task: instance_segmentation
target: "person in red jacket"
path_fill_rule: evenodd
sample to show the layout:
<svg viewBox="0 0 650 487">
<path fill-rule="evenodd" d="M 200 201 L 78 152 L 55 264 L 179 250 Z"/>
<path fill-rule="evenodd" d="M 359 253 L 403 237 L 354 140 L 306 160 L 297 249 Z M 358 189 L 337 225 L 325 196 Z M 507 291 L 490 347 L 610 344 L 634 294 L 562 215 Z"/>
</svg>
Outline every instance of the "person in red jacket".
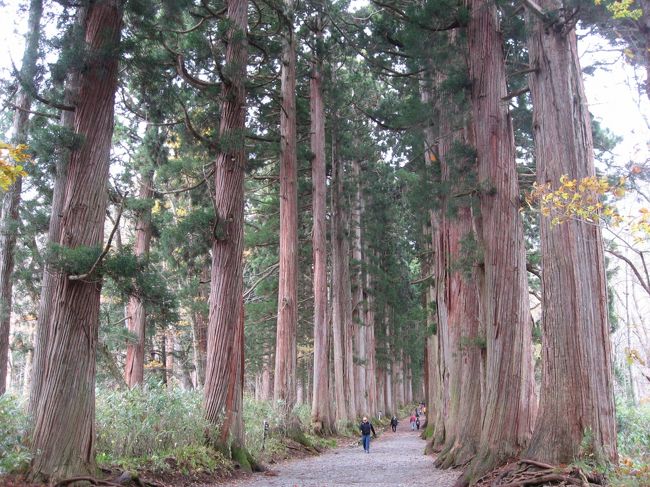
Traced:
<svg viewBox="0 0 650 487">
<path fill-rule="evenodd" d="M 415 412 L 413 412 L 410 418 L 410 422 L 412 431 L 415 431 L 416 429 L 416 424 L 417 418 Z"/>
</svg>

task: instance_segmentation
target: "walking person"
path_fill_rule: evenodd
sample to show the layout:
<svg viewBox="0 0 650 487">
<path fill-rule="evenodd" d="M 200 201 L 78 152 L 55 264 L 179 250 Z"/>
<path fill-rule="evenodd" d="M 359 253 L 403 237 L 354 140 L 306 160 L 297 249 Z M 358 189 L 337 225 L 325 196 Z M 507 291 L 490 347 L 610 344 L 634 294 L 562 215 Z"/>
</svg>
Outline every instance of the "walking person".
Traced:
<svg viewBox="0 0 650 487">
<path fill-rule="evenodd" d="M 371 431 L 374 438 L 376 438 L 376 434 L 373 425 L 369 422 L 367 417 L 363 417 L 362 422 L 359 427 L 361 431 L 362 435 L 362 441 L 365 452 L 369 454 L 370 441 L 370 437 Z"/>
<path fill-rule="evenodd" d="M 415 413 L 415 411 L 411 416 L 409 422 L 410 420 L 410 423 L 412 431 L 415 431 L 416 429 L 416 423 L 417 419 Z"/>
<path fill-rule="evenodd" d="M 393 432 L 396 432 L 396 428 L 398 424 L 398 420 L 396 416 L 394 414 L 393 417 L 391 419 L 390 424 Z"/>
</svg>

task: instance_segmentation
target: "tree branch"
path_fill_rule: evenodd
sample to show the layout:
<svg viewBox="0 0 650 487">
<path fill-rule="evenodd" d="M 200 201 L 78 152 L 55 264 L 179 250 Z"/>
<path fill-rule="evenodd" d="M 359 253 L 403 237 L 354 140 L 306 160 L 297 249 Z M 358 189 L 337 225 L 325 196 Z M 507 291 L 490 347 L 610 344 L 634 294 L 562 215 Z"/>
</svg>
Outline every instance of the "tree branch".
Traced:
<svg viewBox="0 0 650 487">
<path fill-rule="evenodd" d="M 650 295 L 650 287 L 649 283 L 644 280 L 639 271 L 635 265 L 630 259 L 623 255 L 610 249 L 606 249 L 606 253 L 607 252 L 621 260 L 627 263 L 630 268 L 633 272 L 639 281 L 640 286 L 641 285 L 648 295 Z"/>
<path fill-rule="evenodd" d="M 95 270 L 101 263 L 110 250 L 113 238 L 119 226 L 124 207 L 122 203 L 119 208 L 115 223 L 111 232 L 109 238 L 105 247 L 101 254 L 93 264 L 88 272 L 80 275 L 74 275 L 68 276 L 68 279 L 72 281 L 79 280 L 83 280 L 87 278 L 92 275 Z"/>
<path fill-rule="evenodd" d="M 249 289 L 244 292 L 243 297 L 244 300 L 249 296 L 260 283 L 270 275 L 279 267 L 279 262 L 271 266 L 265 270 L 262 274 L 252 285 Z"/>
</svg>

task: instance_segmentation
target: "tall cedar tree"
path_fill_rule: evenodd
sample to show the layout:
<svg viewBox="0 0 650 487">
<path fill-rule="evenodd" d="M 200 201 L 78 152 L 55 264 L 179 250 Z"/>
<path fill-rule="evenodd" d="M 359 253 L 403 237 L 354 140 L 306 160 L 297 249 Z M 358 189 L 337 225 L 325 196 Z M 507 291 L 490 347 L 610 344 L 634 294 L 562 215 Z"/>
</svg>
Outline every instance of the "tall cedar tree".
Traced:
<svg viewBox="0 0 650 487">
<path fill-rule="evenodd" d="M 136 341 L 128 343 L 124 374 L 125 382 L 130 388 L 143 383 L 144 375 L 144 366 L 146 319 L 146 310 L 143 297 L 134 292 L 128 299 L 126 322 L 129 331 L 136 336 Z M 153 196 L 154 162 L 163 151 L 164 138 L 159 134 L 160 128 L 156 123 L 150 123 L 147 127 L 143 141 L 142 154 L 142 162 L 140 188 L 138 197 L 142 200 L 150 200 Z M 147 205 L 143 208 L 138 210 L 135 225 L 135 243 L 134 252 L 139 262 L 144 263 L 148 260 L 153 227 L 152 222 L 151 207 Z"/>
<path fill-rule="evenodd" d="M 14 254 L 17 234 L 22 186 L 22 181 L 19 177 L 4 195 L 0 195 L 1 206 L 0 211 L 0 396 L 5 392 L 8 360 L 10 321 L 12 309 Z M 36 76 L 40 30 L 40 23 L 43 11 L 42 0 L 31 0 L 29 9 L 28 30 L 20 74 L 21 83 L 33 86 Z M 27 144 L 29 132 L 29 114 L 32 102 L 32 97 L 28 88 L 21 87 L 18 94 L 13 124 L 13 144 Z"/>
<path fill-rule="evenodd" d="M 491 0 L 473 0 L 469 3 L 470 15 L 467 37 L 468 41 L 472 109 L 476 133 L 476 148 L 478 160 L 478 179 L 481 186 L 480 201 L 481 227 L 479 236 L 484 255 L 484 282 L 481 299 L 482 320 L 485 324 L 487 352 L 486 379 L 480 450 L 466 473 L 466 479 L 475 478 L 510 458 L 518 455 L 528 442 L 533 427 L 534 381 L 532 363 L 532 344 L 523 227 L 519 212 L 519 188 L 515 160 L 515 149 L 512 125 L 507 106 L 502 100 L 506 95 L 506 78 L 502 39 L 500 34 L 496 4 Z"/>
<path fill-rule="evenodd" d="M 526 456 L 551 464 L 568 463 L 580 457 L 596 458 L 601 461 L 615 461 L 617 457 L 611 350 L 609 336 L 606 279 L 601 232 L 599 226 L 575 220 L 559 225 L 553 225 L 549 218 L 542 217 L 540 223 L 541 236 L 543 361 L 540 406 L 533 436 Z M 558 13 L 557 21 L 552 24 L 531 14 L 529 42 L 530 65 L 536 69 L 529 77 L 533 106 L 533 122 L 538 184 L 557 184 L 562 176 L 579 179 L 595 175 L 592 132 L 578 57 L 576 35 L 571 19 L 565 19 L 566 11 L 562 3 L 554 0 L 542 0 L 539 5 L 545 11 Z"/>
<path fill-rule="evenodd" d="M 298 253 L 298 200 L 297 177 L 296 100 L 296 36 L 294 30 L 294 0 L 285 0 L 283 14 L 286 30 L 282 39 L 281 93 L 282 102 L 280 117 L 281 159 L 280 164 L 280 234 L 279 257 L 279 278 L 274 387 L 274 401 L 284 401 L 287 414 L 292 410 L 296 400 L 297 321 L 298 317 L 297 303 Z"/>
<path fill-rule="evenodd" d="M 322 69 L 323 20 L 319 15 L 314 22 L 314 34 L 315 40 L 310 81 L 311 150 L 312 154 L 312 202 L 313 224 L 312 238 L 313 256 L 314 330 L 313 392 L 312 409 L 312 423 L 318 434 L 329 434 L 335 429 L 330 402 L 329 375 L 329 335 L 327 315 L 327 262 L 326 201 L 325 117 L 323 100 Z"/>
<path fill-rule="evenodd" d="M 61 269 L 54 278 L 52 296 L 53 305 L 48 322 L 40 322 L 39 326 L 48 328 L 47 341 L 36 344 L 44 353 L 38 368 L 33 372 L 41 384 L 39 397 L 32 395 L 34 416 L 32 443 L 33 459 L 29 475 L 34 479 L 59 479 L 75 475 L 94 472 L 95 460 L 94 440 L 95 396 L 95 366 L 101 287 L 101 278 L 92 274 L 83 279 L 75 279 Z M 74 131 L 84 140 L 71 154 L 66 183 L 59 243 L 64 249 L 91 248 L 100 249 L 103 243 L 111 144 L 113 129 L 115 91 L 117 86 L 118 52 L 123 11 L 122 1 L 104 0 L 89 4 L 86 20 L 85 38 L 89 53 L 85 68 L 80 75 L 79 101 L 75 108 Z"/>
<path fill-rule="evenodd" d="M 40 298 L 38 306 L 38 324 L 36 332 L 32 370 L 32 381 L 28 406 L 30 415 L 34 416 L 41 396 L 42 381 L 45 376 L 35 372 L 44 369 L 47 358 L 48 349 L 46 345 L 49 341 L 51 328 L 49 324 L 54 308 L 54 294 L 57 282 L 57 273 L 55 267 L 46 261 L 42 278 Z M 47 239 L 48 247 L 58 244 L 61 236 L 68 170 L 73 152 L 70 147 L 62 147 L 56 157 L 54 180 Z M 79 103 L 81 86 L 81 70 L 77 63 L 71 63 L 66 74 L 64 90 L 64 105 L 75 108 Z M 75 42 L 83 42 L 86 30 L 88 10 L 85 5 L 77 9 L 72 30 L 72 45 L 66 47 L 68 51 L 83 51 Z M 76 111 L 65 110 L 61 112 L 60 123 L 62 128 L 72 133 L 75 129 Z"/>
<path fill-rule="evenodd" d="M 247 0 L 229 0 L 227 6 L 227 16 L 229 23 L 225 70 L 226 80 L 223 87 L 220 128 L 220 151 L 217 155 L 214 174 L 216 219 L 212 249 L 212 262 L 210 304 L 204 401 L 205 417 L 216 426 L 225 416 L 226 420 L 221 431 L 221 441 L 227 440 L 228 434 L 233 433 L 233 447 L 244 446 L 239 425 L 240 417 L 235 411 L 241 404 L 240 369 L 243 358 L 243 266 L 244 182 L 246 166 L 245 133 L 246 101 L 245 83 L 247 60 Z"/>
</svg>

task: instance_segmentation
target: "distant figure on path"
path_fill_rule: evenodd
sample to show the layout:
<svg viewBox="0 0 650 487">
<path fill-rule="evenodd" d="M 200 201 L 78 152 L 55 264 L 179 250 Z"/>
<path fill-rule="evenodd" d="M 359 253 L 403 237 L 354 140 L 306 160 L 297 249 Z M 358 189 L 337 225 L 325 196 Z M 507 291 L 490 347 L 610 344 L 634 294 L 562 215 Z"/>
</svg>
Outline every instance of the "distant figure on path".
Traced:
<svg viewBox="0 0 650 487">
<path fill-rule="evenodd" d="M 417 418 L 414 411 L 410 418 L 410 422 L 412 431 L 415 431 L 416 429 L 416 424 Z"/>
<path fill-rule="evenodd" d="M 390 424 L 393 432 L 396 432 L 396 428 L 398 424 L 398 420 L 396 416 L 394 414 L 393 417 L 391 419 Z"/>
<path fill-rule="evenodd" d="M 369 422 L 367 417 L 363 417 L 362 423 L 360 424 L 360 428 L 362 435 L 362 441 L 365 452 L 369 454 L 370 437 L 371 431 L 374 438 L 376 435 L 373 425 Z"/>
</svg>

